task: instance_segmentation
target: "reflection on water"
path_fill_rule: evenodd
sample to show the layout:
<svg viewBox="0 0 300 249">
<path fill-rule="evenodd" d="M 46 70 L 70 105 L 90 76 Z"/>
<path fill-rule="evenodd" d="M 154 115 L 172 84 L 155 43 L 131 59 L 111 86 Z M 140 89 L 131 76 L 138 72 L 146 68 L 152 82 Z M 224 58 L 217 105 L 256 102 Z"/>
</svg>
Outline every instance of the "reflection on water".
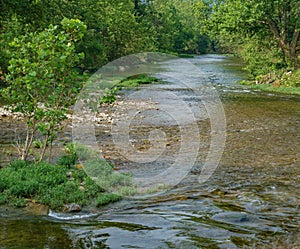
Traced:
<svg viewBox="0 0 300 249">
<path fill-rule="evenodd" d="M 221 84 L 218 89 L 225 108 L 227 123 L 227 138 L 225 150 L 219 167 L 210 180 L 200 186 L 197 181 L 199 167 L 195 166 L 190 174 L 175 188 L 158 196 L 141 199 L 127 200 L 97 210 L 90 216 L 84 213 L 81 218 L 68 215 L 52 213 L 46 217 L 37 217 L 16 213 L 2 209 L 0 216 L 0 248 L 166 248 L 243 248 L 292 248 L 300 245 L 300 215 L 299 211 L 300 197 L 300 98 L 296 97 L 244 91 L 230 83 L 240 79 L 243 75 L 235 58 L 213 55 L 191 59 L 201 70 L 210 75 L 213 82 Z M 209 139 L 205 134 L 210 133 L 209 124 L 202 120 L 203 140 L 203 153 L 207 150 Z M 190 102 L 198 102 L 197 98 L 189 98 Z M 199 166 L 203 159 L 200 154 Z M 174 137 L 178 130 L 174 128 Z"/>
</svg>

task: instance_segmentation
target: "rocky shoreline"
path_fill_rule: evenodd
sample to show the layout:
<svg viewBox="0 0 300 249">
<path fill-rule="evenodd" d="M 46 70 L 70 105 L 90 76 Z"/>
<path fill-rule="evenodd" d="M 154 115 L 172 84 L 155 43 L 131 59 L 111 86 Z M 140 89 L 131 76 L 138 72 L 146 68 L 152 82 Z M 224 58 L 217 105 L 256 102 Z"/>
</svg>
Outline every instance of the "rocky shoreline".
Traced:
<svg viewBox="0 0 300 249">
<path fill-rule="evenodd" d="M 12 112 L 4 107 L 0 107 L 0 161 L 2 166 L 12 160 L 17 158 L 17 152 L 15 147 L 16 141 L 21 142 L 24 140 L 26 129 L 26 125 L 24 121 L 24 117 L 22 113 Z M 98 131 L 101 130 L 101 134 L 108 134 L 111 130 L 111 125 L 117 122 L 122 118 L 127 115 L 129 110 L 133 110 L 137 113 L 141 112 L 144 110 L 156 109 L 156 103 L 150 100 L 134 99 L 129 99 L 122 96 L 118 95 L 116 100 L 113 104 L 109 105 L 108 104 L 101 107 L 97 113 L 93 116 L 91 118 L 95 127 Z M 63 129 L 57 134 L 57 138 L 54 143 L 60 153 L 64 144 L 72 141 L 72 120 L 79 120 L 84 121 L 83 117 L 77 117 L 72 114 L 72 109 L 70 109 L 70 114 L 68 114 L 68 118 L 63 124 Z"/>
</svg>

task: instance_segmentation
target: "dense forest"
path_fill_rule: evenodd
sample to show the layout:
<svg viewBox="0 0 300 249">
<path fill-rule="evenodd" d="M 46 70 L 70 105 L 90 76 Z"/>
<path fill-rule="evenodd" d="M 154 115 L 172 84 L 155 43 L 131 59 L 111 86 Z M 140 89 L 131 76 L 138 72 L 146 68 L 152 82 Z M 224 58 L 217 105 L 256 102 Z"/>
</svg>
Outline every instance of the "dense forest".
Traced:
<svg viewBox="0 0 300 249">
<path fill-rule="evenodd" d="M 200 29 L 198 19 L 202 17 L 198 15 L 207 10 L 207 6 L 201 1 L 136 1 L 129 0 L 97 1 L 88 0 L 80 1 L 62 1 L 60 0 L 48 1 L 43 0 L 39 1 L 2 0 L 1 3 L 1 59 L 0 63 L 3 73 L 7 72 L 12 49 L 10 43 L 17 37 L 23 36 L 31 32 L 38 33 L 45 29 L 51 25 L 60 25 L 63 18 L 73 19 L 77 19 L 83 22 L 86 26 L 86 30 L 82 39 L 76 43 L 76 48 L 77 52 L 83 52 L 85 56 L 78 66 L 84 69 L 97 69 L 108 62 L 125 55 L 143 51 L 157 51 L 181 53 L 206 53 L 209 49 L 209 42 L 207 36 L 199 33 Z"/>
<path fill-rule="evenodd" d="M 76 41 L 76 53 L 84 53 L 84 57 L 75 65 L 82 70 L 95 70 L 108 62 L 125 55 L 143 51 L 156 51 L 179 54 L 197 54 L 211 52 L 220 52 L 233 53 L 243 58 L 247 63 L 247 69 L 251 77 L 260 80 L 270 80 L 266 76 L 276 79 L 281 79 L 284 74 L 296 70 L 300 65 L 299 52 L 300 54 L 299 30 L 300 2 L 296 0 L 275 0 L 271 1 L 263 0 L 188 0 L 184 1 L 176 0 L 114 0 L 110 1 L 102 0 L 97 1 L 87 0 L 76 1 L 46 0 L 25 1 L 15 0 L 1 0 L 0 25 L 0 69 L 2 84 L 9 70 L 10 60 L 16 56 L 14 43 L 14 39 L 23 37 L 23 43 L 27 42 L 31 33 L 36 35 L 49 27 L 49 25 L 59 26 L 64 18 L 80 20 L 86 27 L 82 38 Z M 18 46 L 23 46 L 21 41 Z"/>
</svg>

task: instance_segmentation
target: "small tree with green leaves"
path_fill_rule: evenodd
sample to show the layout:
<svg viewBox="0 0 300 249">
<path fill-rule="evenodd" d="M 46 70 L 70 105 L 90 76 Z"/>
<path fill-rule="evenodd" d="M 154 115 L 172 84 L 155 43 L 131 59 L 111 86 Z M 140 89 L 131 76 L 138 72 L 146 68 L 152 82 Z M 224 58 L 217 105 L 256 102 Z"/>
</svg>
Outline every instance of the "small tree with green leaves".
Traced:
<svg viewBox="0 0 300 249">
<path fill-rule="evenodd" d="M 27 160 L 35 137 L 38 132 L 44 136 L 42 148 L 37 160 L 40 161 L 44 159 L 47 145 L 50 144 L 50 158 L 51 156 L 52 143 L 56 133 L 60 128 L 62 123 L 67 117 L 67 109 L 74 102 L 76 94 L 80 91 L 81 84 L 77 79 L 78 73 L 73 69 L 84 56 L 75 52 L 75 42 L 82 38 L 86 30 L 85 24 L 78 20 L 66 18 L 62 20 L 61 25 L 51 26 L 41 32 L 32 32 L 16 38 L 10 43 L 11 49 L 11 58 L 8 69 L 9 73 L 5 76 L 9 86 L 3 90 L 3 95 L 10 103 L 10 107 L 13 112 L 21 112 L 25 119 L 27 125 L 26 136 L 23 142 L 17 145 L 21 160 Z"/>
</svg>

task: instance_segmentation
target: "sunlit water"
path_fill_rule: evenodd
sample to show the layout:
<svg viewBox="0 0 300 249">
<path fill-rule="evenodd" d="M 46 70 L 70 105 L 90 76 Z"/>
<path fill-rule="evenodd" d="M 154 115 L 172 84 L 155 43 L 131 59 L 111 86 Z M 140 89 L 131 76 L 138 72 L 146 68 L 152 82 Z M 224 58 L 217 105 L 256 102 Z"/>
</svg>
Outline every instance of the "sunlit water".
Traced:
<svg viewBox="0 0 300 249">
<path fill-rule="evenodd" d="M 196 163 L 191 171 L 179 185 L 159 195 L 136 199 L 127 199 L 100 209 L 94 209 L 75 215 L 50 212 L 49 216 L 31 216 L 20 210 L 1 209 L 0 218 L 0 248 L 155 248 L 295 248 L 300 246 L 300 215 L 299 211 L 300 197 L 300 98 L 295 96 L 277 95 L 250 91 L 241 86 L 237 86 L 233 83 L 246 77 L 245 73 L 241 70 L 241 62 L 234 58 L 216 55 L 206 55 L 190 59 L 216 87 L 223 103 L 226 115 L 227 128 L 226 133 L 227 137 L 225 149 L 219 166 L 210 179 L 202 184 L 198 184 L 198 177 L 209 146 L 210 125 L 202 112 L 203 106 L 197 106 L 200 98 L 185 89 L 173 89 L 173 93 L 183 97 L 195 111 L 200 129 L 200 135 L 203 140 Z M 132 126 L 135 131 L 131 136 L 145 140 L 150 125 L 164 128 L 170 137 L 170 147 L 160 161 L 141 168 L 140 174 L 159 172 L 164 165 L 172 161 L 171 153 L 179 150 L 176 138 L 178 134 L 178 127 L 170 125 L 168 119 L 164 122 L 151 113 L 151 118 L 145 121 L 135 121 Z M 124 160 L 119 160 L 113 149 L 109 136 L 101 138 L 107 149 L 104 153 L 110 154 L 112 160 L 124 171 L 132 168 L 133 164 Z M 170 89 L 172 85 L 165 84 L 154 87 L 156 91 Z M 98 139 L 102 133 L 98 130 Z"/>
</svg>

